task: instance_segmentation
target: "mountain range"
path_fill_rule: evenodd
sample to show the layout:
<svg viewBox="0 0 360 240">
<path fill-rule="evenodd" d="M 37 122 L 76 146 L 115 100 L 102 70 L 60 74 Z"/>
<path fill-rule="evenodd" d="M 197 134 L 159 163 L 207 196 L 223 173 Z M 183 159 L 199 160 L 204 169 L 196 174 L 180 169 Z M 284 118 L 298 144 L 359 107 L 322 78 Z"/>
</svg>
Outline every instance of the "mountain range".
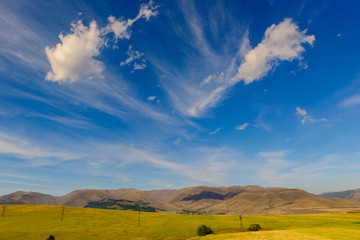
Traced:
<svg viewBox="0 0 360 240">
<path fill-rule="evenodd" d="M 318 196 L 321 196 L 327 198 L 333 198 L 333 197 L 346 199 L 356 201 L 360 201 L 360 189 L 356 189 L 354 190 L 350 190 L 334 192 L 329 192 L 323 193 Z"/>
<path fill-rule="evenodd" d="M 325 193 L 325 196 L 318 196 L 299 189 L 279 188 L 265 188 L 258 186 L 242 186 L 220 187 L 198 186 L 174 190 L 157 190 L 145 191 L 123 188 L 111 190 L 98 190 L 90 189 L 76 190 L 63 196 L 54 196 L 40 193 L 19 191 L 6 195 L 0 197 L 0 205 L 15 204 L 54 205 L 81 207 L 91 207 L 115 209 L 121 209 L 179 213 L 202 214 L 226 214 L 230 215 L 249 214 L 286 214 L 330 212 L 356 210 L 360 210 L 360 202 L 354 201 L 358 195 L 353 192 L 347 194 L 333 193 Z M 356 193 L 360 193 L 358 190 L 352 190 Z M 351 200 L 345 198 L 351 195 Z M 343 198 L 335 198 L 339 196 L 346 196 Z"/>
</svg>

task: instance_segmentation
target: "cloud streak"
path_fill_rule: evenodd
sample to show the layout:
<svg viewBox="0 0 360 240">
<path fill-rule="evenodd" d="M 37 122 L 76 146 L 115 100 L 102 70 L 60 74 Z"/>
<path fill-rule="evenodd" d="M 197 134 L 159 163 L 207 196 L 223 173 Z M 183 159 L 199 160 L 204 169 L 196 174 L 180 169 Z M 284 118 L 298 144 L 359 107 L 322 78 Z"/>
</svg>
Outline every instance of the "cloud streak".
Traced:
<svg viewBox="0 0 360 240">
<path fill-rule="evenodd" d="M 359 105 L 360 105 L 360 94 L 356 94 L 352 96 L 345 99 L 338 104 L 338 106 L 343 108 L 350 107 L 355 107 Z"/>
<path fill-rule="evenodd" d="M 235 127 L 236 130 L 245 130 L 246 128 L 249 124 L 250 123 L 245 123 L 243 124 L 242 124 L 238 126 Z"/>
<path fill-rule="evenodd" d="M 297 107 L 296 110 L 296 115 L 299 115 L 303 117 L 302 122 L 302 124 L 305 124 L 305 122 L 318 123 L 323 122 L 327 122 L 327 119 L 326 118 L 316 119 L 312 118 L 307 112 L 306 110 L 299 107 Z"/>
<path fill-rule="evenodd" d="M 213 131 L 209 132 L 210 135 L 214 135 L 218 133 L 222 128 L 220 128 L 222 127 L 218 128 Z"/>
<path fill-rule="evenodd" d="M 82 156 L 80 155 L 69 152 L 63 151 L 51 151 L 42 147 L 32 144 L 25 140 L 8 135 L 4 133 L 0 133 L 0 154 L 10 155 L 14 156 L 18 158 L 25 159 L 29 160 L 29 163 L 34 166 L 39 166 L 54 165 L 58 163 L 58 161 L 65 161 L 74 159 L 78 159 Z"/>
</svg>

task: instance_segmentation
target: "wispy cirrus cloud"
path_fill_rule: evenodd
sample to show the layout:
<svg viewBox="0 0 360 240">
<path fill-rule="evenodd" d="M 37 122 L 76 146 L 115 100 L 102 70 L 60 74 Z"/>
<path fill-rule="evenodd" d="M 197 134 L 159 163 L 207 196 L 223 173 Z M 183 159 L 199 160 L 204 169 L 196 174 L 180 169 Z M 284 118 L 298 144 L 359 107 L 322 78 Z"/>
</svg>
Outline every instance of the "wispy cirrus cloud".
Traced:
<svg viewBox="0 0 360 240">
<path fill-rule="evenodd" d="M 213 135 L 218 133 L 222 128 L 220 127 L 218 128 L 213 131 L 209 132 L 210 135 Z"/>
<path fill-rule="evenodd" d="M 185 177 L 195 184 L 201 184 L 206 183 L 217 184 L 226 182 L 227 178 L 227 174 L 236 164 L 239 159 L 239 154 L 231 149 L 227 148 L 204 147 L 190 148 L 185 148 L 181 150 L 186 157 L 187 161 L 184 161 L 183 157 L 179 157 L 175 152 L 159 152 L 155 149 L 151 149 L 145 146 L 131 146 L 121 142 L 112 144 L 96 143 L 91 143 L 91 156 L 87 157 L 89 164 L 100 171 L 107 168 L 118 169 L 118 173 L 126 171 L 126 169 L 132 169 L 133 166 L 142 171 L 147 171 L 150 178 L 152 177 L 152 172 L 158 175 L 160 170 L 164 174 L 170 174 L 177 177 Z M 168 181 L 169 184 L 175 184 L 175 182 Z M 106 153 L 98 156 L 99 152 Z"/>
<path fill-rule="evenodd" d="M 0 45 L 0 50 L 1 56 L 9 60 L 13 64 L 18 64 L 22 67 L 26 66 L 34 69 L 37 71 L 47 69 L 47 63 L 45 59 L 39 56 L 43 49 L 43 45 L 45 44 L 45 39 L 41 35 L 41 34 L 33 30 L 33 26 L 29 23 L 24 21 L 17 13 L 15 9 L 10 8 L 10 4 L 3 2 L 0 5 L 0 36 L 1 40 Z M 2 67 L 0 67 L 0 71 L 6 71 Z"/>
<path fill-rule="evenodd" d="M 19 158 L 23 159 L 27 159 L 30 165 L 35 166 L 39 166 L 54 165 L 58 163 L 58 161 L 64 161 L 81 158 L 81 155 L 73 153 L 66 151 L 62 151 L 54 150 L 52 151 L 46 148 L 33 144 L 26 140 L 19 138 L 11 136 L 5 133 L 0 133 L 0 154 L 10 155 Z"/>
<path fill-rule="evenodd" d="M 348 107 L 354 107 L 360 105 L 360 94 L 356 94 L 354 95 L 349 97 L 341 101 L 338 105 L 338 106 L 343 108 Z"/>
<path fill-rule="evenodd" d="M 303 117 L 302 122 L 303 125 L 306 122 L 316 123 L 323 122 L 327 122 L 327 119 L 325 118 L 315 119 L 310 116 L 305 109 L 303 109 L 299 107 L 297 107 L 296 110 L 296 115 L 299 115 Z"/>
<path fill-rule="evenodd" d="M 298 184 L 303 185 L 305 181 L 310 181 L 336 169 L 349 169 L 354 167 L 348 159 L 357 158 L 352 154 L 345 155 L 337 154 L 329 154 L 317 153 L 306 156 L 307 161 L 298 161 L 297 158 L 303 159 L 303 155 L 296 154 L 295 150 L 281 150 L 283 151 L 261 152 L 257 155 L 264 160 L 255 171 L 258 177 L 263 181 L 262 184 L 276 187 L 283 186 L 295 186 Z"/>
<path fill-rule="evenodd" d="M 222 71 L 188 81 L 184 74 L 172 69 L 171 67 L 164 67 L 162 62 L 154 63 L 162 73 L 168 77 L 162 80 L 162 85 L 172 100 L 173 104 L 183 115 L 193 117 L 202 117 L 208 113 L 210 109 L 217 106 L 221 101 L 225 99 L 230 89 L 237 83 L 242 81 L 246 84 L 259 80 L 267 75 L 269 71 L 274 70 L 282 61 L 293 61 L 295 58 L 301 61 L 302 55 L 305 50 L 303 45 L 307 44 L 312 45 L 315 40 L 314 35 L 306 35 L 307 30 L 300 31 L 299 26 L 288 17 L 278 24 L 274 24 L 267 28 L 263 39 L 255 48 L 251 49 L 248 37 L 249 31 L 245 32 L 243 37 L 240 42 L 238 51 L 230 58 L 212 53 L 211 48 L 206 43 L 206 38 L 201 34 L 203 26 L 196 21 L 188 19 L 191 30 L 196 32 L 199 43 L 203 43 L 198 48 L 202 55 L 201 61 L 208 61 L 211 55 L 212 62 L 219 60 L 217 67 L 222 66 Z M 225 62 L 227 62 L 226 66 L 221 65 Z M 192 77 L 198 77 L 198 74 Z"/>
<path fill-rule="evenodd" d="M 258 155 L 266 160 L 262 165 L 257 171 L 258 177 L 262 179 L 267 185 L 274 186 L 283 186 L 290 182 L 298 181 L 299 174 L 305 174 L 301 171 L 309 168 L 302 166 L 302 168 L 296 164 L 285 159 L 292 152 L 288 150 L 281 150 L 283 151 L 265 152 L 260 152 Z"/>
<path fill-rule="evenodd" d="M 249 124 L 250 123 L 246 123 L 239 125 L 234 128 L 237 130 L 245 130 L 246 128 Z"/>
</svg>

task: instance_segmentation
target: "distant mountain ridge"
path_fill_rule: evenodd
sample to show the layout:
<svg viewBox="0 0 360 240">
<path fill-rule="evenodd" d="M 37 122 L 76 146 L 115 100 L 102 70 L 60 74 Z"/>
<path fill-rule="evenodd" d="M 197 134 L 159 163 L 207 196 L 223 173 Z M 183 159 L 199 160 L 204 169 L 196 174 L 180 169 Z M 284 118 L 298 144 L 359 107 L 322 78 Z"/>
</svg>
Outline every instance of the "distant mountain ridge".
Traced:
<svg viewBox="0 0 360 240">
<path fill-rule="evenodd" d="M 307 213 L 340 211 L 355 210 L 360 210 L 360 202 L 345 199 L 335 198 L 326 198 L 312 194 L 300 189 L 276 188 L 265 188 L 258 186 L 241 186 L 221 187 L 197 186 L 174 190 L 159 190 L 143 191 L 131 188 L 123 188 L 111 190 L 100 190 L 90 189 L 76 190 L 63 196 L 54 196 L 33 192 L 25 192 L 21 191 L 2 196 L 0 196 L 0 205 L 5 204 L 24 204 L 47 205 L 55 205 L 79 207 L 92 207 L 118 209 L 153 211 L 180 213 L 205 214 L 226 214 L 230 215 L 247 214 L 284 214 Z"/>
<path fill-rule="evenodd" d="M 360 201 L 360 189 L 356 189 L 352 190 L 341 191 L 333 192 L 328 192 L 320 194 L 319 195 L 319 196 L 327 198 L 333 198 L 333 197 L 346 199 L 356 201 Z"/>
</svg>

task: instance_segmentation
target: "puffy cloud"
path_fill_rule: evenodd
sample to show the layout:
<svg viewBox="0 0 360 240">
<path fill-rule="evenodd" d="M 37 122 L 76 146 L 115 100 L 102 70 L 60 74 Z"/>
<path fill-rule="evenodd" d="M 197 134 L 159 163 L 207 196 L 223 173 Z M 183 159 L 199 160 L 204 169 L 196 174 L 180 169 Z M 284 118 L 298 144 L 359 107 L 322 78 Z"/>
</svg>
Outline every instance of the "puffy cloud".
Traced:
<svg viewBox="0 0 360 240">
<path fill-rule="evenodd" d="M 277 25 L 274 24 L 267 29 L 264 37 L 261 43 L 260 43 L 253 49 L 244 56 L 244 62 L 238 67 L 236 75 L 229 80 L 233 84 L 243 80 L 246 85 L 256 80 L 258 80 L 267 75 L 267 73 L 278 65 L 280 61 L 291 61 L 295 59 L 302 59 L 301 55 L 305 50 L 302 45 L 305 43 L 312 45 L 315 39 L 314 35 L 306 35 L 307 30 L 299 31 L 299 27 L 294 23 L 293 23 L 291 18 L 283 19 L 285 20 Z"/>
<path fill-rule="evenodd" d="M 159 12 L 155 10 L 159 7 L 158 6 L 154 6 L 154 2 L 151 0 L 149 3 L 141 5 L 138 15 L 133 19 L 129 19 L 125 20 L 122 18 L 117 19 L 113 16 L 109 16 L 108 21 L 109 19 L 109 24 L 103 29 L 103 33 L 106 34 L 112 32 L 113 32 L 115 37 L 116 41 L 119 39 L 130 39 L 131 35 L 130 27 L 138 20 L 142 18 L 145 18 L 147 22 L 152 16 L 156 16 Z"/>
<path fill-rule="evenodd" d="M 142 59 L 142 56 L 145 54 L 138 51 L 133 50 L 131 44 L 126 54 L 128 55 L 128 57 L 125 61 L 120 63 L 121 66 L 134 64 L 133 65 L 133 67 L 134 67 L 132 72 L 146 68 L 145 59 Z M 140 61 L 140 63 L 138 62 L 136 61 Z"/>
<path fill-rule="evenodd" d="M 144 62 L 142 63 L 136 63 L 135 61 L 134 66 L 134 68 L 132 72 L 132 73 L 137 70 L 141 70 L 146 68 L 146 64 Z"/>
<path fill-rule="evenodd" d="M 73 82 L 78 80 L 83 76 L 90 77 L 94 75 L 100 76 L 104 68 L 103 63 L 93 58 L 100 54 L 100 48 L 103 47 L 104 43 L 101 33 L 95 21 L 92 21 L 88 27 L 84 26 L 81 20 L 71 24 L 71 33 L 67 35 L 60 34 L 59 37 L 62 43 L 58 43 L 54 48 L 46 47 L 45 50 L 47 57 L 51 65 L 52 71 L 49 71 L 46 76 L 46 80 L 53 81 L 59 81 L 57 82 L 66 81 Z"/>
<path fill-rule="evenodd" d="M 327 119 L 326 118 L 316 119 L 312 118 L 307 112 L 305 109 L 300 109 L 302 108 L 298 107 L 296 109 L 296 115 L 298 115 L 303 116 L 302 123 L 303 125 L 306 122 L 316 123 L 323 122 L 327 122 Z"/>
<path fill-rule="evenodd" d="M 131 19 L 126 20 L 118 19 L 117 19 L 113 16 L 109 16 L 108 18 L 109 24 L 103 29 L 103 33 L 106 34 L 112 32 L 113 32 L 116 40 L 121 39 L 130 39 L 131 34 L 130 29 L 130 27 L 132 24 L 133 23 Z"/>
<path fill-rule="evenodd" d="M 158 13 L 156 10 L 158 6 L 154 6 L 154 2 L 152 0 L 147 4 L 142 4 L 140 8 L 139 12 L 135 18 L 124 20 L 123 18 L 117 19 L 113 16 L 109 16 L 107 26 L 103 28 L 98 28 L 96 21 L 92 21 L 88 27 L 83 25 L 81 20 L 71 24 L 71 33 L 66 35 L 60 34 L 59 36 L 61 43 L 59 43 L 54 47 L 47 46 L 45 49 L 46 54 L 51 66 L 51 71 L 48 72 L 45 78 L 46 80 L 60 82 L 74 82 L 79 80 L 84 77 L 91 78 L 95 76 L 101 77 L 104 69 L 103 63 L 95 58 L 100 55 L 101 50 L 107 40 L 107 34 L 113 33 L 115 38 L 115 44 L 120 39 L 130 39 L 131 35 L 130 27 L 131 27 L 133 23 L 142 18 L 144 18 L 148 21 L 152 16 L 156 16 Z M 135 63 L 133 71 L 146 68 L 145 61 L 144 59 L 141 63 Z M 129 58 L 123 63 L 126 64 L 133 60 Z M 136 51 L 132 52 L 136 54 L 143 55 Z"/>
<path fill-rule="evenodd" d="M 145 18 L 147 22 L 150 18 L 151 17 L 156 16 L 158 13 L 159 12 L 155 10 L 160 6 L 154 5 L 154 0 L 150 0 L 148 4 L 142 4 L 140 8 L 140 10 L 137 17 L 135 18 L 136 20 L 140 18 Z"/>
<path fill-rule="evenodd" d="M 150 96 L 146 99 L 149 101 L 154 101 L 156 97 L 157 96 Z"/>
<path fill-rule="evenodd" d="M 236 130 L 245 130 L 246 128 L 249 124 L 250 123 L 245 123 L 241 125 L 235 127 Z"/>
</svg>

